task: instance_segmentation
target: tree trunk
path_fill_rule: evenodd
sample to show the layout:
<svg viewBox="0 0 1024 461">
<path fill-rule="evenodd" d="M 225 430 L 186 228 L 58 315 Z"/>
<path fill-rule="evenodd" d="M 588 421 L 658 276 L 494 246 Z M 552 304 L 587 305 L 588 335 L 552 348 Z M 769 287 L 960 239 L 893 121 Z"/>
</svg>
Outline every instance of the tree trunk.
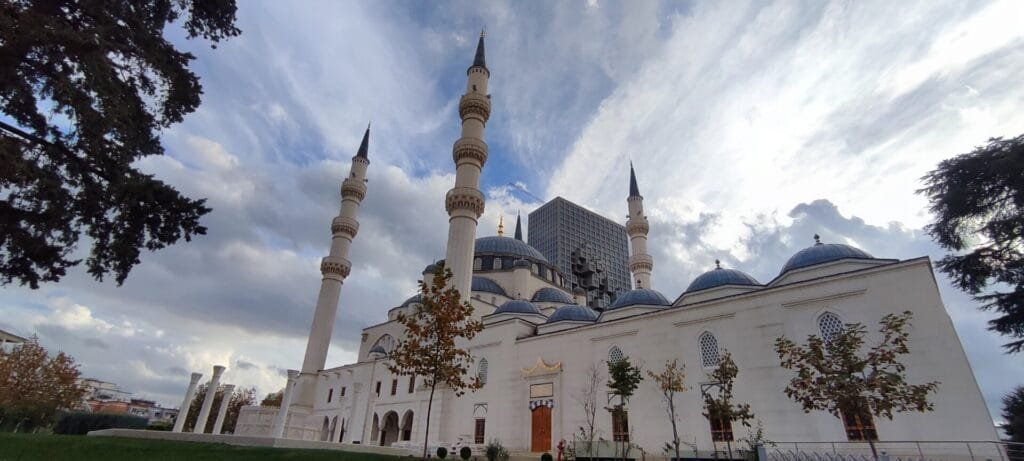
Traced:
<svg viewBox="0 0 1024 461">
<path fill-rule="evenodd" d="M 426 417 L 426 425 L 424 438 L 423 459 L 427 459 L 428 455 L 428 446 L 430 423 L 430 417 L 432 409 L 432 402 L 436 386 L 436 379 L 432 379 L 431 391 L 428 400 L 428 405 Z"/>
<path fill-rule="evenodd" d="M 878 461 L 878 456 L 875 445 L 874 440 L 870 438 L 868 438 L 869 447 L 870 447 L 874 461 Z"/>
<path fill-rule="evenodd" d="M 677 424 L 675 416 L 674 400 L 671 396 L 669 399 L 669 410 L 670 418 L 672 426 L 673 440 L 675 455 L 675 461 L 680 461 L 679 440 L 677 429 Z"/>
</svg>

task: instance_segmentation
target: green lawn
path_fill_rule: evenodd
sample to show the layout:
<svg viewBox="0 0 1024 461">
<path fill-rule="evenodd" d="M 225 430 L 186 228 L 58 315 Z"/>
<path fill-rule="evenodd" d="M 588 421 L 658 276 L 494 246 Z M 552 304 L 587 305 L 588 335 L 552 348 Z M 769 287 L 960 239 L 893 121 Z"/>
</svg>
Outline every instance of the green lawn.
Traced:
<svg viewBox="0 0 1024 461">
<path fill-rule="evenodd" d="M 133 460 L 155 461 L 174 460 L 196 461 L 245 460 L 263 461 L 278 460 L 290 460 L 377 461 L 394 461 L 400 458 L 383 455 L 356 453 L 330 450 L 291 449 L 277 448 L 243 447 L 220 444 L 199 443 L 108 437 L 94 437 L 71 435 L 53 435 L 0 433 L 0 461 L 41 460 L 49 461 L 70 460 L 82 461 Z"/>
</svg>

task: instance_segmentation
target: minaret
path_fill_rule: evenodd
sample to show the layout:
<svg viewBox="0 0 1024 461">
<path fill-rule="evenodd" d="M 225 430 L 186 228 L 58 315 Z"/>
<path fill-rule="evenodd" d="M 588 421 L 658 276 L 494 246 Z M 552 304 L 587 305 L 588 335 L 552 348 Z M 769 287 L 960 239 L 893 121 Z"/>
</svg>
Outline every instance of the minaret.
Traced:
<svg viewBox="0 0 1024 461">
<path fill-rule="evenodd" d="M 461 137 L 453 144 L 453 159 L 456 166 L 456 185 L 446 194 L 446 208 L 449 215 L 449 232 L 445 262 L 453 274 L 452 283 L 464 299 L 470 296 L 474 249 L 478 219 L 484 211 L 484 196 L 479 189 L 480 178 L 488 153 L 488 147 L 484 140 L 484 130 L 491 111 L 491 104 L 488 89 L 489 71 L 485 65 L 484 36 L 481 32 L 473 64 L 467 70 L 467 85 L 465 94 L 460 98 L 459 109 L 462 125 Z"/>
<path fill-rule="evenodd" d="M 629 268 L 633 275 L 634 289 L 651 289 L 650 279 L 653 266 L 653 259 L 647 252 L 647 236 L 649 229 L 649 223 L 643 212 L 643 198 L 639 192 L 633 166 L 630 162 L 630 193 L 627 199 L 629 214 L 626 224 L 626 230 L 631 242 L 632 254 L 629 259 Z"/>
<path fill-rule="evenodd" d="M 517 217 L 515 230 L 514 235 L 515 240 L 523 241 L 522 231 L 521 226 L 521 216 L 517 211 Z"/>
<path fill-rule="evenodd" d="M 303 363 L 298 381 L 294 406 L 312 407 L 315 389 L 317 371 L 324 369 L 336 315 L 342 284 L 350 272 L 351 264 L 347 258 L 350 247 L 360 226 L 356 218 L 358 209 L 366 193 L 366 172 L 369 164 L 368 155 L 369 125 L 365 132 L 357 154 L 353 157 L 348 177 L 343 181 L 340 192 L 342 197 L 339 215 L 334 218 L 331 225 L 332 241 L 329 255 L 323 258 L 320 267 L 322 280 Z"/>
</svg>

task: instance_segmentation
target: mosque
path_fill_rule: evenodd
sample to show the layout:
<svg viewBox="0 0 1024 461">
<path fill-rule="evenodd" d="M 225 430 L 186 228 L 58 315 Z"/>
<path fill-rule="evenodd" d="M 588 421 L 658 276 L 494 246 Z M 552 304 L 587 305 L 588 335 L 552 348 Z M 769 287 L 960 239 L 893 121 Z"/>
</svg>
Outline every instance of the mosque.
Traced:
<svg viewBox="0 0 1024 461">
<path fill-rule="evenodd" d="M 560 440 L 572 440 L 586 420 L 579 398 L 586 388 L 588 369 L 625 357 L 652 370 L 675 358 L 686 365 L 688 391 L 677 396 L 679 435 L 693 449 L 707 454 L 718 442 L 746 437 L 746 429 L 702 417 L 702 394 L 723 351 L 729 351 L 740 371 L 733 392 L 738 401 L 748 403 L 770 440 L 793 442 L 843 442 L 869 439 L 913 441 L 998 440 L 991 418 L 953 325 L 940 297 L 929 258 L 903 260 L 880 258 L 852 246 L 818 241 L 793 253 L 774 279 L 762 282 L 737 269 L 716 267 L 695 278 L 681 293 L 670 287 L 653 287 L 650 281 L 654 263 L 647 250 L 648 222 L 634 171 L 630 171 L 625 224 L 632 252 L 628 262 L 634 286 L 600 312 L 587 307 L 583 293 L 567 291 L 563 274 L 538 251 L 523 241 L 519 221 L 514 236 L 477 237 L 477 225 L 486 201 L 478 186 L 489 151 L 483 135 L 492 108 L 482 34 L 459 106 L 463 134 L 452 146 L 457 179 L 444 200 L 450 218 L 445 264 L 453 273 L 453 284 L 471 303 L 486 329 L 462 345 L 475 357 L 472 369 L 484 387 L 457 398 L 450 390 L 439 389 L 433 400 L 428 443 L 432 446 L 480 446 L 495 438 L 513 452 L 553 452 Z M 359 230 L 357 211 L 368 189 L 365 180 L 368 165 L 368 128 L 341 189 L 341 213 L 331 221 L 331 250 L 321 263 L 322 281 L 302 369 L 290 371 L 281 408 L 244 407 L 235 434 L 380 446 L 411 447 L 423 445 L 429 392 L 421 378 L 395 375 L 387 369 L 388 353 L 400 342 L 404 329 L 395 319 L 421 301 L 418 294 L 389 309 L 381 323 L 364 328 L 357 362 L 330 368 L 325 362 L 342 286 L 352 267 L 346 256 Z M 794 372 L 781 368 L 772 344 L 780 335 L 800 341 L 812 334 L 828 338 L 847 323 L 860 322 L 873 331 L 884 314 L 911 311 L 910 354 L 903 359 L 910 383 L 940 381 L 938 392 L 930 396 L 934 412 L 896 414 L 892 420 L 864 415 L 832 416 L 824 412 L 805 412 L 782 392 Z M 644 381 L 628 404 L 628 413 L 617 417 L 599 407 L 596 420 L 597 437 L 606 440 L 628 440 L 650 454 L 662 455 L 662 446 L 673 438 L 663 400 L 649 379 Z M 432 277 L 434 265 L 424 268 L 424 278 Z M 603 408 L 606 392 L 602 387 L 598 401 Z"/>
</svg>

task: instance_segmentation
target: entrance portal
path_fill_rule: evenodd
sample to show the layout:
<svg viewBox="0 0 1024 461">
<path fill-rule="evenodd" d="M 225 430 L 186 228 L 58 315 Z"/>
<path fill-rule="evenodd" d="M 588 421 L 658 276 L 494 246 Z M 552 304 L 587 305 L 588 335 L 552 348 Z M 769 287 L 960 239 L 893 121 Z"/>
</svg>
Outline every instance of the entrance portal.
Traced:
<svg viewBox="0 0 1024 461">
<path fill-rule="evenodd" d="M 532 423 L 531 452 L 546 452 L 551 450 L 551 408 L 547 406 L 539 406 L 532 410 Z"/>
</svg>

